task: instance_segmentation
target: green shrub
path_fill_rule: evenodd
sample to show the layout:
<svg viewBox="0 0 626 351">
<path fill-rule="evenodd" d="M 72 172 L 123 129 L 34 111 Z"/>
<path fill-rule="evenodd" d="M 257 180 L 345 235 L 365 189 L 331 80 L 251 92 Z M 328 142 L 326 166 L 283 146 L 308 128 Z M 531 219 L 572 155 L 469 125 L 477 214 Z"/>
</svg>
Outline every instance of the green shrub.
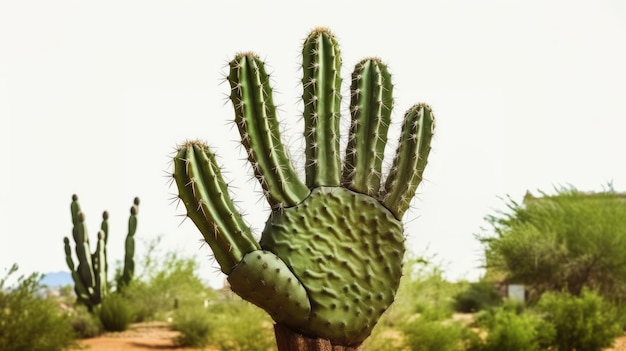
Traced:
<svg viewBox="0 0 626 351">
<path fill-rule="evenodd" d="M 197 301 L 197 304 L 186 304 L 176 309 L 173 315 L 172 329 L 181 332 L 175 339 L 175 343 L 179 346 L 184 347 L 191 347 L 202 348 L 208 345 L 211 325 L 210 318 L 213 318 L 202 305 L 200 301 Z"/>
<path fill-rule="evenodd" d="M 364 341 L 359 350 L 364 351 L 396 351 L 405 349 L 405 337 L 401 332 L 395 329 L 387 327 L 379 323 L 373 330 L 371 335 Z"/>
<path fill-rule="evenodd" d="M 43 297 L 38 297 L 40 274 L 33 274 L 28 277 L 18 277 L 17 286 L 10 288 L 5 286 L 7 279 L 18 270 L 15 264 L 8 272 L 4 278 L 0 278 L 0 351 L 59 351 L 76 346 L 75 336 L 67 316 L 61 312 L 58 304 L 54 299 Z"/>
<path fill-rule="evenodd" d="M 512 351 L 537 351 L 542 349 L 554 339 L 554 329 L 551 324 L 542 320 L 537 316 L 524 310 L 519 303 L 510 302 L 501 307 L 496 308 L 481 314 L 477 320 L 477 322 L 481 329 L 486 331 L 486 338 L 472 345 L 469 349 L 471 351 L 499 351 L 503 350 Z"/>
<path fill-rule="evenodd" d="M 212 297 L 216 294 L 203 283 L 197 274 L 198 264 L 194 258 L 181 257 L 180 254 L 174 252 L 162 253 L 156 251 L 161 239 L 158 237 L 153 241 L 147 244 L 146 254 L 141 260 L 140 271 L 128 286 L 124 288 L 124 295 L 132 305 L 134 321 L 138 322 L 154 320 L 166 320 L 174 310 L 176 302 L 182 304 L 200 299 L 204 300 Z"/>
<path fill-rule="evenodd" d="M 72 327 L 78 338 L 90 338 L 95 337 L 101 334 L 104 330 L 99 318 L 88 311 L 87 307 L 82 304 L 76 304 L 73 311 L 69 315 L 70 322 Z"/>
<path fill-rule="evenodd" d="M 210 343 L 223 351 L 260 351 L 275 350 L 275 339 L 273 329 L 273 323 L 269 316 L 262 310 L 251 304 L 237 297 L 232 296 L 228 300 L 216 301 L 207 308 L 207 312 L 210 316 Z"/>
<path fill-rule="evenodd" d="M 468 287 L 454 297 L 454 307 L 457 312 L 468 313 L 477 312 L 489 308 L 497 306 L 502 303 L 502 298 L 498 291 L 492 282 L 477 282 L 473 283 L 470 283 Z"/>
<path fill-rule="evenodd" d="M 411 321 L 401 326 L 403 332 L 405 336 L 405 344 L 413 351 L 460 351 L 465 350 L 465 344 L 473 337 L 473 332 L 468 328 L 460 323 L 452 321 L 431 320 L 423 317 L 416 317 Z"/>
<path fill-rule="evenodd" d="M 105 330 L 110 331 L 122 331 L 127 330 L 132 318 L 131 309 L 129 303 L 119 294 L 115 293 L 107 296 L 103 301 L 99 307 L 99 314 L 100 320 Z"/>
<path fill-rule="evenodd" d="M 395 301 L 381 319 L 380 323 L 384 325 L 391 326 L 404 323 L 416 314 L 420 314 L 432 320 L 441 320 L 450 318 L 454 312 L 453 304 L 455 295 L 459 293 L 464 287 L 460 284 L 448 282 L 443 275 L 443 270 L 438 266 L 423 259 L 408 259 L 404 266 L 403 272 L 404 276 L 401 281 L 396 297 Z"/>
<path fill-rule="evenodd" d="M 583 350 L 588 351 L 599 351 L 612 345 L 615 338 L 621 334 L 620 318 L 617 313 L 616 308 L 602 299 L 598 294 L 584 289 L 580 296 L 573 296 L 567 293 L 546 293 L 540 299 L 536 307 L 537 311 L 541 313 L 544 319 L 553 324 L 556 332 L 552 345 L 557 351 Z"/>
</svg>

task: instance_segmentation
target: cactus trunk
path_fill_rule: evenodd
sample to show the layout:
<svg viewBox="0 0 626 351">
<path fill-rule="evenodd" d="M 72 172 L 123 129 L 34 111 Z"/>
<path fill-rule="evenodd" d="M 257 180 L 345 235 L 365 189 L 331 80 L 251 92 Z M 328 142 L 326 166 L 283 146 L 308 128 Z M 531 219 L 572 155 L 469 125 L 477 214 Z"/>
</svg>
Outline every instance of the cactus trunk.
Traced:
<svg viewBox="0 0 626 351">
<path fill-rule="evenodd" d="M 312 338 L 293 331 L 287 327 L 277 323 L 274 328 L 278 351 L 357 351 L 359 347 L 352 347 L 333 344 L 330 340 L 322 338 Z"/>
</svg>

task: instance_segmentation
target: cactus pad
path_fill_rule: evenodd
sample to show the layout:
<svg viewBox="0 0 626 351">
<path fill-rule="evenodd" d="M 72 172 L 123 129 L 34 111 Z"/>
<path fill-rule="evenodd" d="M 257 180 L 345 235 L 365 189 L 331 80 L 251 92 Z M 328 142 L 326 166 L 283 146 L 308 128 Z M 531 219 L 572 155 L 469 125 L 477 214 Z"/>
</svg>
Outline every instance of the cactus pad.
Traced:
<svg viewBox="0 0 626 351">
<path fill-rule="evenodd" d="M 381 315 L 394 300 L 394 294 L 400 281 L 402 258 L 405 250 L 402 224 L 374 198 L 339 187 L 321 187 L 315 189 L 308 198 L 298 205 L 273 214 L 267 222 L 261 241 L 261 246 L 283 258 L 308 291 L 312 309 L 309 321 L 302 329 L 308 335 L 326 335 L 346 346 L 366 338 Z"/>
</svg>

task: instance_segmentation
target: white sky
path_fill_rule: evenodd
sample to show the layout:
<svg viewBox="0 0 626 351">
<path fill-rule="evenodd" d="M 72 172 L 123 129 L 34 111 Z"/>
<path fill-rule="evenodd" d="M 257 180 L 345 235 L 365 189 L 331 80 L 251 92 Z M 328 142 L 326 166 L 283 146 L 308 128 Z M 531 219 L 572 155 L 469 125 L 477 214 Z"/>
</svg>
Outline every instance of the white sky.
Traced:
<svg viewBox="0 0 626 351">
<path fill-rule="evenodd" d="M 482 249 L 474 237 L 485 224 L 483 218 L 504 204 L 498 197 L 520 199 L 527 190 L 550 190 L 555 185 L 570 184 L 582 190 L 600 190 L 611 180 L 617 191 L 626 191 L 625 131 L 626 107 L 626 4 L 622 0 L 556 1 L 314 1 L 106 1 L 0 1 L 0 142 L 5 154 L 0 175 L 0 274 L 15 261 L 23 273 L 66 270 L 62 238 L 71 235 L 70 195 L 79 194 L 94 246 L 102 210 L 110 211 L 109 262 L 122 259 L 128 212 L 134 196 L 141 196 L 137 257 L 142 256 L 142 242 L 163 234 L 163 250 L 181 250 L 203 261 L 203 277 L 218 286 L 223 280 L 191 221 L 180 222 L 182 210 L 169 203 L 175 188 L 168 186 L 169 159 L 175 145 L 187 139 L 205 139 L 217 150 L 228 177 L 238 189 L 234 196 L 246 213 L 248 222 L 260 233 L 268 211 L 237 145 L 238 134 L 231 124 L 234 112 L 226 100 L 227 84 L 221 84 L 227 61 L 237 52 L 253 50 L 265 58 L 274 77 L 276 96 L 286 128 L 284 139 L 291 145 L 298 165 L 302 164 L 300 105 L 300 45 L 312 27 L 329 26 L 341 42 L 345 86 L 353 66 L 364 56 L 378 56 L 388 63 L 395 79 L 395 129 L 406 108 L 420 101 L 432 105 L 438 122 L 429 165 L 413 209 L 405 218 L 411 252 L 434 254 L 451 279 L 479 277 Z"/>
</svg>

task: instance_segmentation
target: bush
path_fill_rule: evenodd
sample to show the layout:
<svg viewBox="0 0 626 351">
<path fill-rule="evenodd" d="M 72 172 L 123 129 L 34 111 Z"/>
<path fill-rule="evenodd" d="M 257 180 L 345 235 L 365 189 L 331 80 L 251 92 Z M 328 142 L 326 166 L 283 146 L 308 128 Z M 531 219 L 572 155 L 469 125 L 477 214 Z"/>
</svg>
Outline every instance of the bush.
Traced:
<svg viewBox="0 0 626 351">
<path fill-rule="evenodd" d="M 553 324 L 556 332 L 555 337 L 551 345 L 558 351 L 583 350 L 588 351 L 599 351 L 612 345 L 615 338 L 622 334 L 620 320 L 615 307 L 605 301 L 596 293 L 584 289 L 581 296 L 573 296 L 567 293 L 546 293 L 540 299 L 536 308 L 548 322 Z"/>
<path fill-rule="evenodd" d="M 213 318 L 202 305 L 200 301 L 197 301 L 197 304 L 188 304 L 180 307 L 174 312 L 173 317 L 172 328 L 181 333 L 175 338 L 175 342 L 178 346 L 185 347 L 191 347 L 202 348 L 208 345 L 211 325 L 210 318 Z"/>
<path fill-rule="evenodd" d="M 67 316 L 62 313 L 56 301 L 50 298 L 38 297 L 40 274 L 33 274 L 26 278 L 22 277 L 18 278 L 17 286 L 13 288 L 4 287 L 6 282 L 10 275 L 18 271 L 15 264 L 9 271 L 5 277 L 0 279 L 0 350 L 7 351 L 59 351 L 76 346 L 75 336 Z"/>
<path fill-rule="evenodd" d="M 237 297 L 232 296 L 229 300 L 216 301 L 207 308 L 207 314 L 210 315 L 209 323 L 210 333 L 210 343 L 223 351 L 265 351 L 275 348 L 275 339 L 273 329 L 273 323 L 269 316 L 263 311 L 257 307 Z"/>
<path fill-rule="evenodd" d="M 404 349 L 405 339 L 404 335 L 400 331 L 387 327 L 379 323 L 373 330 L 371 335 L 364 341 L 359 350 L 366 351 L 395 351 Z"/>
<path fill-rule="evenodd" d="M 420 316 L 401 326 L 406 339 L 404 343 L 413 351 L 431 351 L 435 350 L 442 351 L 460 351 L 465 350 L 465 344 L 474 336 L 471 330 L 465 326 L 457 322 L 451 321 L 443 321 L 431 320 Z"/>
<path fill-rule="evenodd" d="M 128 302 L 119 294 L 111 294 L 104 299 L 99 307 L 99 317 L 105 330 L 110 331 L 122 331 L 127 330 L 132 318 L 131 309 Z"/>
<path fill-rule="evenodd" d="M 132 305 L 134 320 L 136 322 L 167 319 L 173 311 L 177 302 L 183 304 L 201 299 L 203 300 L 212 297 L 213 291 L 205 285 L 197 275 L 198 263 L 194 258 L 185 258 L 174 252 L 165 253 L 163 258 L 155 258 L 161 254 L 155 251 L 160 241 L 160 236 L 152 242 L 148 243 L 147 254 L 142 258 L 141 271 L 124 289 L 123 294 Z"/>
<path fill-rule="evenodd" d="M 95 316 L 86 309 L 88 308 L 81 304 L 77 304 L 74 309 L 69 315 L 71 325 L 75 333 L 78 338 L 90 338 L 95 337 L 99 335 L 103 332 L 103 327 L 100 321 L 99 317 Z"/>
<path fill-rule="evenodd" d="M 404 266 L 402 279 L 394 302 L 383 316 L 380 322 L 384 325 L 393 326 L 398 323 L 402 324 L 417 314 L 423 315 L 432 320 L 441 320 L 449 318 L 453 315 L 454 311 L 453 304 L 454 300 L 454 296 L 460 292 L 464 286 L 446 281 L 443 275 L 443 270 L 438 266 L 423 259 L 409 259 Z"/>
<path fill-rule="evenodd" d="M 475 336 L 467 327 L 451 320 L 454 312 L 454 297 L 466 288 L 467 283 L 452 283 L 445 280 L 442 269 L 437 265 L 424 258 L 409 258 L 405 263 L 403 271 L 404 275 L 400 283 L 395 302 L 390 307 L 383 315 L 374 329 L 372 335 L 364 342 L 363 351 L 374 350 L 388 351 L 395 350 L 405 350 L 410 345 L 416 350 L 461 350 L 463 344 Z"/>
<path fill-rule="evenodd" d="M 467 313 L 471 313 L 497 306 L 502 303 L 502 298 L 492 282 L 478 282 L 474 283 L 470 283 L 468 287 L 454 297 L 454 307 L 457 312 Z"/>
<path fill-rule="evenodd" d="M 554 329 L 551 324 L 542 320 L 537 316 L 524 310 L 521 304 L 510 302 L 499 308 L 496 308 L 485 312 L 480 315 L 477 322 L 481 329 L 486 329 L 486 337 L 484 341 L 475 342 L 469 349 L 471 351 L 498 351 L 502 350 L 515 351 L 536 351 L 541 350 L 554 339 Z"/>
</svg>

